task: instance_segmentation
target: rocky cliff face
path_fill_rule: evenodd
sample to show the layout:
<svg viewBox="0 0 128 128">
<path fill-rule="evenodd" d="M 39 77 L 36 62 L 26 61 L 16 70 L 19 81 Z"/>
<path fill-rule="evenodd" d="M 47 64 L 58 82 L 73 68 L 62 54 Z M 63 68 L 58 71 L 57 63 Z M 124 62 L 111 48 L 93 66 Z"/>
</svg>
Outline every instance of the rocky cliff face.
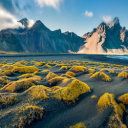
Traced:
<svg viewBox="0 0 128 128">
<path fill-rule="evenodd" d="M 70 51 L 76 52 L 78 51 L 80 46 L 84 44 L 84 39 L 78 36 L 74 33 L 67 32 L 63 33 L 62 33 L 60 29 L 58 30 L 52 31 L 45 26 L 40 20 L 36 21 L 34 25 L 30 28 L 28 28 L 28 20 L 25 18 L 19 21 L 20 22 L 25 26 L 24 29 L 20 28 L 21 29 L 7 29 L 3 31 L 0 32 L 1 35 L 4 35 L 9 38 L 8 39 L 6 39 L 6 44 L 3 38 L 3 36 L 0 36 L 0 45 L 2 45 L 4 46 L 0 49 L 6 51 L 16 51 L 21 52 L 19 51 L 30 52 L 49 53 L 67 53 Z M 15 46 L 11 47 L 8 48 L 6 45 L 7 42 L 10 46 L 13 44 L 15 44 Z M 9 35 L 13 36 L 10 38 L 9 37 Z M 10 39 L 12 38 L 14 38 L 15 39 Z"/>
<path fill-rule="evenodd" d="M 88 53 L 92 54 L 99 53 L 97 54 L 108 53 L 127 53 L 128 51 L 128 31 L 124 28 L 126 27 L 121 27 L 120 24 L 119 20 L 116 16 L 111 24 L 107 24 L 103 22 L 95 29 L 93 29 L 93 31 L 82 36 L 85 40 L 85 44 L 79 48 L 79 53 Z"/>
</svg>

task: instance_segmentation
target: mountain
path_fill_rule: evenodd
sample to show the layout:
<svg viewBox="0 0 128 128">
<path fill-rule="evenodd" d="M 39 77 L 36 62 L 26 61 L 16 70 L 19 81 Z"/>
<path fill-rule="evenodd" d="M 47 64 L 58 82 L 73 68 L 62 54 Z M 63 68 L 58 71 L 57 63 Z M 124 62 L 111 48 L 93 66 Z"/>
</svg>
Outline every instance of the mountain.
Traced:
<svg viewBox="0 0 128 128">
<path fill-rule="evenodd" d="M 125 27 L 121 27 L 118 17 L 115 17 L 112 23 L 107 24 L 104 22 L 101 23 L 98 27 L 93 29 L 92 31 L 87 33 L 82 36 L 83 39 L 85 39 L 85 44 L 81 46 L 78 53 L 88 53 L 92 54 L 99 53 L 97 54 L 108 53 L 128 53 L 128 30 L 125 29 Z"/>
<path fill-rule="evenodd" d="M 67 53 L 70 51 L 74 52 L 78 52 L 80 46 L 84 44 L 84 39 L 78 36 L 74 33 L 72 32 L 68 32 L 62 33 L 60 29 L 58 30 L 52 31 L 43 24 L 40 20 L 36 21 L 34 25 L 30 28 L 28 26 L 28 22 L 27 18 L 24 18 L 17 22 L 23 23 L 21 24 L 24 25 L 24 28 L 14 29 L 10 29 L 2 30 L 0 33 L 1 37 L 0 35 L 0 46 L 2 46 L 0 49 L 0 50 L 9 51 L 24 52 L 31 53 L 29 52 L 47 53 Z M 15 47 L 14 45 L 15 43 Z M 7 47 L 8 46 L 10 47 Z"/>
<path fill-rule="evenodd" d="M 116 53 L 116 54 L 123 53 L 128 53 L 128 30 L 120 25 L 119 17 L 115 17 L 113 21 L 114 22 L 108 23 L 102 22 L 98 27 L 93 29 L 92 31 L 85 34 L 81 37 L 77 36 L 75 33 L 71 32 L 66 32 L 62 33 L 60 29 L 53 31 L 52 31 L 47 27 L 39 20 L 35 22 L 35 24 L 31 27 L 29 27 L 29 20 L 26 18 L 24 18 L 19 21 L 24 27 L 22 29 L 21 27 L 17 29 L 9 29 L 1 30 L 0 33 L 0 51 L 5 51 L 24 52 L 29 53 L 33 52 L 40 53 L 69 53 L 69 52 L 93 54 Z"/>
</svg>

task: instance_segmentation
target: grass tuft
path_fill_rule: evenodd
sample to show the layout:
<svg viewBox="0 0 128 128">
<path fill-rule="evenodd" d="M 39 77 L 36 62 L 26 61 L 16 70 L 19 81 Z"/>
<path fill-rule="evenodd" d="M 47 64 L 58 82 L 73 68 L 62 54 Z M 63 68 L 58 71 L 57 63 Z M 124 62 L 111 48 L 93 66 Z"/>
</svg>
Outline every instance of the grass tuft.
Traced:
<svg viewBox="0 0 128 128">
<path fill-rule="evenodd" d="M 83 66 L 72 66 L 74 67 L 70 68 L 71 71 L 76 72 L 83 72 L 87 71 L 87 68 Z"/>
<path fill-rule="evenodd" d="M 16 73 L 33 73 L 37 71 L 39 71 L 39 69 L 33 66 L 23 66 L 19 67 L 15 66 L 11 71 L 11 72 Z"/>
<path fill-rule="evenodd" d="M 69 127 L 70 128 L 86 128 L 85 124 L 81 122 L 79 123 L 78 123 L 74 125 Z"/>
<path fill-rule="evenodd" d="M 93 74 L 90 78 L 99 78 L 104 81 L 111 81 L 111 78 L 109 76 L 102 72 L 97 72 Z"/>
<path fill-rule="evenodd" d="M 20 111 L 19 110 L 19 114 L 21 114 L 21 117 L 19 119 L 19 123 L 18 127 L 21 128 L 27 127 L 33 123 L 35 123 L 33 122 L 41 119 L 42 119 L 44 115 L 44 108 L 43 107 L 33 106 L 29 106 L 27 107 L 26 107 Z"/>
</svg>

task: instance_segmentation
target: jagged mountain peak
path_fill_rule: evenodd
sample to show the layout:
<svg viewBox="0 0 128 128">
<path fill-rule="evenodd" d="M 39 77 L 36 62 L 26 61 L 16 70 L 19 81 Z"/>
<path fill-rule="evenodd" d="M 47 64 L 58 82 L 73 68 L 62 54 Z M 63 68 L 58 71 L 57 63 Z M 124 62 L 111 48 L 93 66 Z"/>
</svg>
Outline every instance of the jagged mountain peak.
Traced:
<svg viewBox="0 0 128 128">
<path fill-rule="evenodd" d="M 20 22 L 23 26 L 24 24 L 25 29 L 26 28 L 28 27 L 28 23 L 30 21 L 26 18 L 23 18 L 19 21 L 17 22 Z"/>
<path fill-rule="evenodd" d="M 39 20 L 37 20 L 33 26 L 32 29 L 36 29 L 37 31 L 46 30 L 50 30 Z"/>
<path fill-rule="evenodd" d="M 118 17 L 115 17 L 111 23 L 107 25 L 110 27 L 108 28 L 119 29 L 121 28 L 120 22 Z"/>
</svg>

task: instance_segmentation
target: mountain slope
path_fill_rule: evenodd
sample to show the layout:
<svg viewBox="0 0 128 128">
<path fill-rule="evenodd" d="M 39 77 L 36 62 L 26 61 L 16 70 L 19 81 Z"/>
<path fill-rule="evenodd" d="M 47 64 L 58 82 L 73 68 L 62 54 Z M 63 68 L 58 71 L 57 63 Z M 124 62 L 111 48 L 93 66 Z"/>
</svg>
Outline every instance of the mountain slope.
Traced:
<svg viewBox="0 0 128 128">
<path fill-rule="evenodd" d="M 7 50 L 14 51 L 18 51 L 31 52 L 48 53 L 67 53 L 70 51 L 76 52 L 78 51 L 80 46 L 84 44 L 84 39 L 76 35 L 77 34 L 68 32 L 62 33 L 60 29 L 58 30 L 52 31 L 43 24 L 40 20 L 36 21 L 34 25 L 30 28 L 28 28 L 28 20 L 25 18 L 19 21 L 20 22 L 25 26 L 25 28 L 15 29 L 7 29 L 3 31 L 1 31 L 1 34 L 3 34 L 3 32 L 6 32 L 6 37 L 8 34 L 12 34 L 17 41 L 15 41 L 16 46 L 17 45 L 21 45 L 22 48 L 19 51 L 18 47 L 17 49 L 5 49 L 5 48 L 2 50 L 9 51 Z M 7 43 L 12 43 L 11 40 L 8 40 Z M 2 44 L 2 42 L 0 41 L 0 44 Z M 2 40 L 1 38 L 0 36 L 0 40 L 1 40 Z"/>
<path fill-rule="evenodd" d="M 78 53 L 88 53 L 92 54 L 99 53 L 97 54 L 108 53 L 127 53 L 128 43 L 128 32 L 123 26 L 123 29 L 120 25 L 119 20 L 116 16 L 111 24 L 107 24 L 103 22 L 95 29 L 93 29 L 93 31 L 82 36 L 85 40 L 85 44 L 82 46 L 80 48 Z"/>
</svg>

